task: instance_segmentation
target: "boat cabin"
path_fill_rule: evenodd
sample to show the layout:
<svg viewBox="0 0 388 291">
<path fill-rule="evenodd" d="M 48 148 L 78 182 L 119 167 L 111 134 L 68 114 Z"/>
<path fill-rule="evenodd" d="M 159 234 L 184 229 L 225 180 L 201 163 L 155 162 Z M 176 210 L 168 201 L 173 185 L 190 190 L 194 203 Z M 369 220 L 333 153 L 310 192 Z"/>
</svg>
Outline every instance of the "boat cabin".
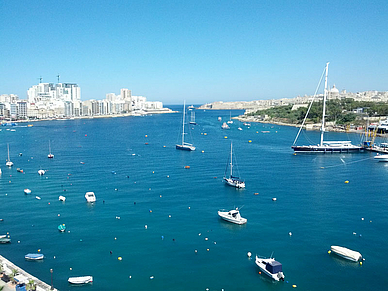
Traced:
<svg viewBox="0 0 388 291">
<path fill-rule="evenodd" d="M 276 261 L 272 261 L 267 263 L 266 264 L 266 270 L 268 271 L 272 274 L 276 274 L 280 272 L 282 272 L 282 264 L 280 262 Z"/>
</svg>

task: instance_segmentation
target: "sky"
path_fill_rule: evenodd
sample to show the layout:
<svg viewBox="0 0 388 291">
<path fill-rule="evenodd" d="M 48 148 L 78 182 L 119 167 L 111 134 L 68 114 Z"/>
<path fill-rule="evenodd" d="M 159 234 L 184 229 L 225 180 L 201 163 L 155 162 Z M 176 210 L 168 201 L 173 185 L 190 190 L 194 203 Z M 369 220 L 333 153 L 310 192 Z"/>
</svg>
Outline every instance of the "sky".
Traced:
<svg viewBox="0 0 388 291">
<path fill-rule="evenodd" d="M 329 84 L 353 93 L 370 90 L 388 91 L 388 0 L 329 1 L 303 0 L 299 1 L 257 0 L 220 1 L 216 0 L 138 0 L 95 0 L 91 1 L 69 0 L 36 0 L 32 1 L 0 0 L 0 94 L 16 94 L 22 99 L 26 98 L 28 89 L 39 82 L 56 83 L 58 73 L 61 82 L 76 83 L 81 87 L 81 100 L 104 99 L 107 93 L 119 94 L 122 87 L 132 90 L 132 95 L 145 96 L 150 101 L 161 101 L 165 104 L 180 104 L 184 101 L 193 104 L 202 104 L 217 101 L 243 101 L 288 98 L 313 94 L 326 63 L 330 61 L 329 72 Z"/>
</svg>

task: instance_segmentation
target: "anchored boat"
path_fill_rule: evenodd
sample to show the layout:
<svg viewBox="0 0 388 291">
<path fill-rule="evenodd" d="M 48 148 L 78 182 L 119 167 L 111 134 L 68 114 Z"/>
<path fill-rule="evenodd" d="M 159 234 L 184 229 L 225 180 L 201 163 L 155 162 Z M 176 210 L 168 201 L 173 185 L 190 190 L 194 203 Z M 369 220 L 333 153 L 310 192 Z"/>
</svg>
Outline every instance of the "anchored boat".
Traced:
<svg viewBox="0 0 388 291">
<path fill-rule="evenodd" d="M 256 254 L 256 258 L 255 262 L 258 267 L 268 276 L 272 278 L 273 280 L 277 281 L 282 280 L 283 282 L 285 277 L 282 270 L 282 264 L 274 259 L 275 258 L 264 258 L 258 257 Z"/>
<path fill-rule="evenodd" d="M 181 144 L 176 144 L 176 149 L 189 151 L 193 151 L 196 149 L 192 144 L 185 142 L 185 138 L 184 137 L 186 133 L 185 132 L 185 103 L 184 101 L 183 112 L 182 130 L 182 139 Z"/>
<path fill-rule="evenodd" d="M 224 220 L 229 222 L 241 225 L 246 223 L 248 219 L 241 217 L 238 207 L 229 211 L 222 209 L 218 211 L 218 215 Z"/>
<path fill-rule="evenodd" d="M 361 253 L 352 250 L 345 247 L 337 246 L 331 246 L 331 252 L 332 252 L 339 256 L 348 260 L 356 262 L 364 260 L 361 254 Z M 330 251 L 329 252 L 330 254 Z"/>
<path fill-rule="evenodd" d="M 231 143 L 230 162 L 231 163 L 227 163 L 227 165 L 224 176 L 223 180 L 230 186 L 238 188 L 245 188 L 245 183 L 240 177 L 236 176 L 233 175 L 233 166 L 234 168 L 233 161 L 233 150 L 232 143 Z M 228 176 L 227 174 L 228 168 L 230 165 L 230 171 Z"/>
<path fill-rule="evenodd" d="M 25 259 L 30 260 L 41 260 L 45 257 L 44 256 L 43 254 L 29 253 L 31 254 L 26 254 L 25 257 Z"/>
<path fill-rule="evenodd" d="M 323 101 L 323 110 L 321 124 L 321 132 L 320 143 L 316 145 L 307 145 L 297 146 L 296 143 L 305 123 L 306 120 L 313 103 L 316 96 L 316 92 L 311 102 L 301 126 L 294 141 L 292 148 L 295 153 L 330 153 L 337 152 L 341 153 L 356 152 L 364 151 L 363 147 L 354 145 L 349 141 L 324 141 L 325 126 L 326 108 L 326 104 L 328 88 L 327 85 L 328 71 L 328 67 L 329 63 L 327 63 L 324 71 L 325 77 L 325 83 Z M 323 77 L 323 73 L 319 83 L 321 83 Z"/>
<path fill-rule="evenodd" d="M 72 284 L 85 284 L 93 282 L 93 277 L 91 276 L 82 276 L 80 277 L 72 277 L 68 278 L 68 282 Z"/>
</svg>

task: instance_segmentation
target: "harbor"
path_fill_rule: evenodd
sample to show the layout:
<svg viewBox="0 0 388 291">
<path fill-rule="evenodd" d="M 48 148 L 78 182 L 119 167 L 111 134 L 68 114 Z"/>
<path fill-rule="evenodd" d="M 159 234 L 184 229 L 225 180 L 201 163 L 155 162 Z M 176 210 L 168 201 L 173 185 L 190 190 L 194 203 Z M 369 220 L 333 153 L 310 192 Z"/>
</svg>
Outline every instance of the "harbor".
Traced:
<svg viewBox="0 0 388 291">
<path fill-rule="evenodd" d="M 0 148 L 3 158 L 0 181 L 0 235 L 9 233 L 12 243 L 0 244 L 0 254 L 23 270 L 51 286 L 51 269 L 53 269 L 53 286 L 61 291 L 77 289 L 68 280 L 75 282 L 92 276 L 94 281 L 81 288 L 93 290 L 148 290 L 234 290 L 255 290 L 292 289 L 294 284 L 300 290 L 367 290 L 372 276 L 378 279 L 374 282 L 376 289 L 383 290 L 386 251 L 387 201 L 385 196 L 387 164 L 376 162 L 373 153 L 303 154 L 294 155 L 291 145 L 298 130 L 294 127 L 257 123 L 245 124 L 234 119 L 226 131 L 220 126 L 243 111 L 207 111 L 195 109 L 196 125 L 185 125 L 188 140 L 196 147 L 195 151 L 176 150 L 176 144 L 182 140 L 182 105 L 171 108 L 181 113 L 148 116 L 144 118 L 113 118 L 38 122 L 32 128 L 18 127 L 15 132 L 1 130 Z M 255 257 L 272 257 L 281 263 L 285 281 L 273 282 L 255 262 Z M 366 260 L 361 265 L 327 253 L 332 245 L 359 251 Z M 222 178 L 230 176 L 231 142 L 233 146 L 234 168 L 233 177 L 238 176 L 246 183 L 244 188 L 231 187 Z M 218 211 L 224 209 L 228 212 L 237 208 L 245 220 L 234 223 L 221 218 Z M 327 140 L 359 140 L 358 133 L 327 132 Z M 26 261 L 25 256 L 32 253 L 45 254 L 44 260 Z M 95 193 L 95 202 L 88 202 L 85 196 L 89 192 Z M 319 131 L 310 131 L 311 140 L 319 140 Z M 4 166 L 8 156 L 8 145 L 12 167 Z M 373 179 L 380 181 L 372 189 L 369 182 Z M 64 224 L 67 228 L 61 232 L 57 226 Z M 45 175 L 39 175 L 38 170 L 45 170 Z M 26 195 L 23 189 L 28 189 L 32 192 Z M 315 272 L 309 272 L 313 265 Z"/>
</svg>

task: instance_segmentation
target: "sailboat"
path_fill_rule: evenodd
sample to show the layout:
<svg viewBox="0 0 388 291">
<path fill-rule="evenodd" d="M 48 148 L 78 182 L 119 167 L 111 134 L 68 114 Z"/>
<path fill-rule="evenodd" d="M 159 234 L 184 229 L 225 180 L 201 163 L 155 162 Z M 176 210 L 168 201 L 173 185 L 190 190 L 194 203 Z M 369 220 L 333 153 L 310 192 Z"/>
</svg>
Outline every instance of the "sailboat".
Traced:
<svg viewBox="0 0 388 291">
<path fill-rule="evenodd" d="M 231 111 L 230 114 L 230 118 L 228 122 L 227 120 L 227 124 L 233 124 L 233 121 L 231 117 Z"/>
<path fill-rule="evenodd" d="M 230 162 L 231 163 L 227 163 L 227 168 L 226 166 L 225 174 L 223 179 L 227 184 L 228 185 L 238 188 L 245 188 L 245 182 L 237 176 L 233 176 L 233 152 L 232 143 L 231 143 Z M 229 175 L 227 175 L 228 167 L 230 164 L 230 170 Z"/>
<path fill-rule="evenodd" d="M 51 152 L 51 144 L 49 139 L 49 151 L 48 158 L 52 159 L 53 157 L 54 159 L 54 156 Z"/>
<path fill-rule="evenodd" d="M 193 125 L 196 125 L 195 116 L 195 111 L 191 111 L 191 119 L 189 123 Z"/>
<path fill-rule="evenodd" d="M 324 141 L 325 124 L 326 110 L 326 104 L 328 88 L 327 85 L 328 72 L 328 68 L 329 62 L 328 62 L 322 75 L 318 86 L 317 91 L 322 79 L 325 73 L 325 83 L 323 101 L 323 109 L 321 126 L 321 130 L 320 143 L 316 145 L 307 145 L 297 146 L 296 143 L 307 118 L 309 112 L 315 99 L 316 91 L 313 99 L 310 104 L 305 117 L 299 130 L 297 135 L 291 148 L 296 152 L 301 153 L 322 153 L 331 152 L 329 153 L 337 152 L 341 153 L 352 152 L 356 152 L 363 151 L 363 147 L 351 144 L 351 141 Z"/>
<path fill-rule="evenodd" d="M 181 144 L 176 144 L 176 149 L 190 151 L 194 151 L 196 148 L 191 144 L 184 141 L 184 137 L 186 133 L 185 132 L 185 103 L 184 101 L 183 110 L 183 118 L 182 135 L 182 139 Z"/>
<path fill-rule="evenodd" d="M 8 158 L 6 164 L 6 166 L 11 167 L 13 166 L 13 163 L 10 159 L 9 148 L 9 144 L 7 144 L 8 154 Z"/>
</svg>

